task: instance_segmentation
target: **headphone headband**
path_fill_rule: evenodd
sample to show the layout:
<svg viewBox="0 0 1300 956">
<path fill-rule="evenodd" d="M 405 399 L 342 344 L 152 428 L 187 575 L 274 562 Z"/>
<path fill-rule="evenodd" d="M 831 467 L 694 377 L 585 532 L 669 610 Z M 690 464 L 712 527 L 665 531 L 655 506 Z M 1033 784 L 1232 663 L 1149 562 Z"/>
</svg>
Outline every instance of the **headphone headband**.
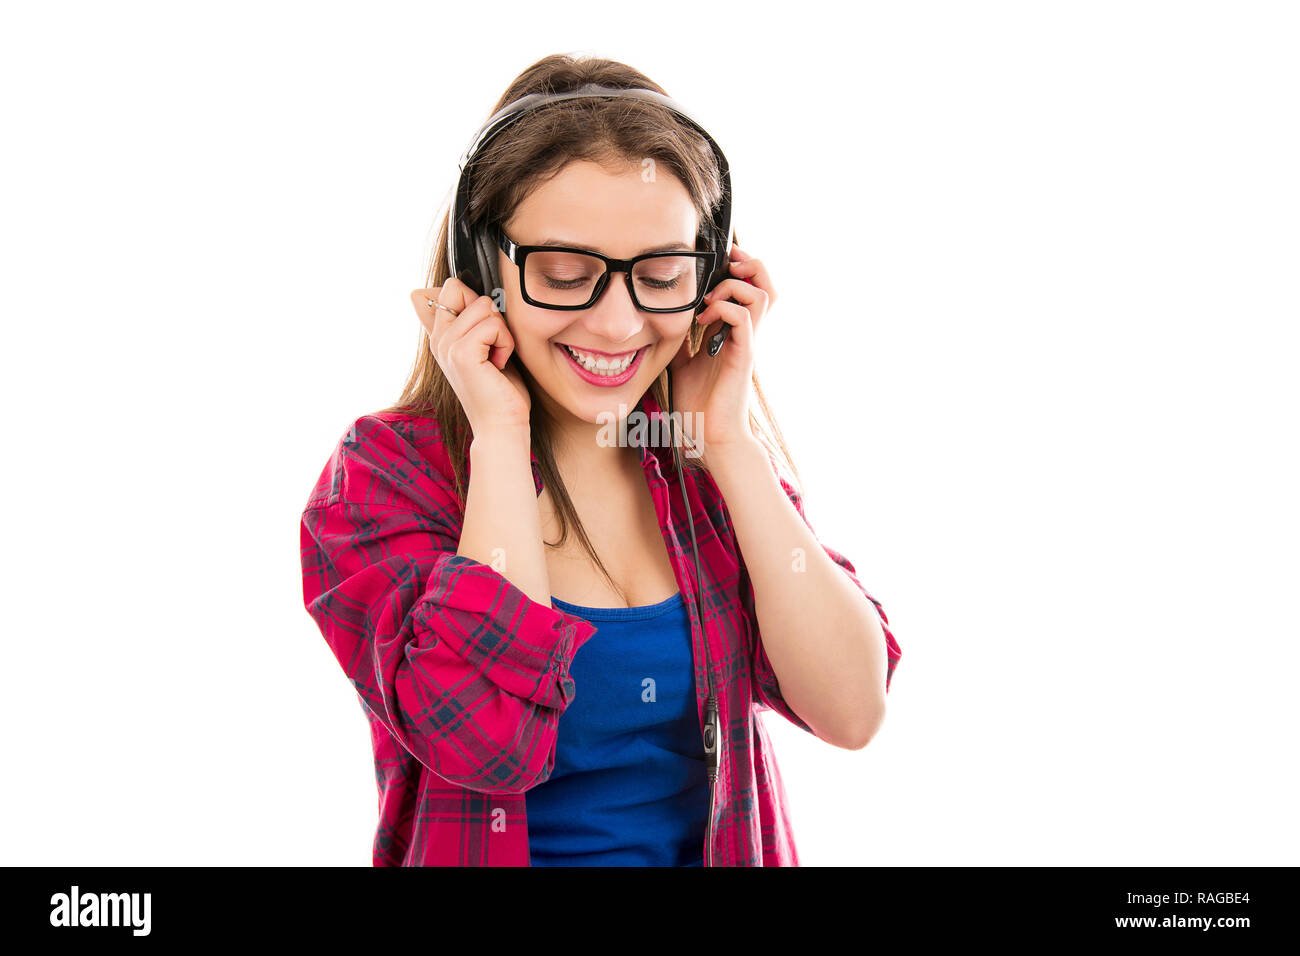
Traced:
<svg viewBox="0 0 1300 956">
<path fill-rule="evenodd" d="M 496 246 L 485 229 L 471 229 L 466 219 L 471 181 L 469 168 L 476 156 L 503 131 L 527 114 L 547 104 L 578 98 L 633 98 L 656 104 L 670 110 L 704 137 L 715 154 L 722 186 L 721 201 L 706 230 L 708 246 L 715 256 L 707 284 L 709 290 L 729 275 L 728 264 L 732 233 L 731 225 L 732 189 L 728 162 L 721 148 L 700 122 L 680 104 L 658 92 L 642 88 L 625 88 L 586 83 L 570 91 L 528 94 L 513 101 L 494 113 L 478 130 L 458 162 L 459 174 L 452 200 L 448 233 L 448 258 L 451 275 L 464 282 L 480 294 L 489 294 L 493 288 L 503 288 L 497 266 Z"/>
</svg>

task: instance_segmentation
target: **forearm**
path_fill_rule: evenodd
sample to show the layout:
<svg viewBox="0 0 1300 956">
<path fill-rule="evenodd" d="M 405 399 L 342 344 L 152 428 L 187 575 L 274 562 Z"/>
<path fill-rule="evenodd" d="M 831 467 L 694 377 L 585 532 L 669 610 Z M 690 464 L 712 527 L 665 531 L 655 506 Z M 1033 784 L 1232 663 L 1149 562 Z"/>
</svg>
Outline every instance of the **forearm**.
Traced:
<svg viewBox="0 0 1300 956">
<path fill-rule="evenodd" d="M 862 747 L 874 734 L 884 716 L 887 657 L 884 632 L 872 603 L 825 551 L 793 505 L 771 467 L 763 446 L 755 440 L 712 452 L 708 465 L 732 517 L 738 544 L 750 578 L 762 642 L 786 702 L 822 738 L 845 747 Z"/>
<path fill-rule="evenodd" d="M 550 606 L 550 591 L 536 490 L 530 465 L 530 440 L 527 429 L 511 432 L 490 432 L 474 438 L 470 449 L 470 475 L 462 534 L 457 553 L 491 567 L 538 603 Z"/>
</svg>

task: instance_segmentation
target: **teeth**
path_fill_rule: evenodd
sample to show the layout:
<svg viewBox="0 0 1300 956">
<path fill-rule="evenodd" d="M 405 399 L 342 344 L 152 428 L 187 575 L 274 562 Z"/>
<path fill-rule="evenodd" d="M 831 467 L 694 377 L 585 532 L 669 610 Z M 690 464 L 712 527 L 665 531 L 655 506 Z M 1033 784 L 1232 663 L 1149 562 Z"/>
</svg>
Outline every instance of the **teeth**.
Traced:
<svg viewBox="0 0 1300 956">
<path fill-rule="evenodd" d="M 624 372 L 635 358 L 637 353 L 633 352 L 621 359 L 612 361 L 603 357 L 599 357 L 578 351 L 566 345 L 564 347 L 575 360 L 591 373 L 604 376 L 613 376 Z"/>
</svg>

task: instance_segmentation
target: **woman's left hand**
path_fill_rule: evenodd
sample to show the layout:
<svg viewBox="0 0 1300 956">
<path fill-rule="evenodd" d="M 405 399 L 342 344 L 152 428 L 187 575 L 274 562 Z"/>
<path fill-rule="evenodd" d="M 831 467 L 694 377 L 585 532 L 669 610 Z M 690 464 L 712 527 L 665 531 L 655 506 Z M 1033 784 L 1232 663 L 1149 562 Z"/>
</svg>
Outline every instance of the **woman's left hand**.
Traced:
<svg viewBox="0 0 1300 956">
<path fill-rule="evenodd" d="M 761 261 L 733 245 L 730 252 L 730 277 L 721 281 L 706 297 L 707 306 L 694 321 L 707 326 L 699 351 L 690 357 L 685 339 L 670 365 L 673 374 L 673 410 L 693 413 L 684 425 L 697 447 L 683 450 L 690 457 L 700 456 L 706 468 L 711 457 L 756 439 L 749 425 L 748 399 L 754 361 L 754 341 L 758 325 L 777 298 L 768 270 Z M 721 322 L 732 327 L 717 356 L 708 356 L 707 341 L 722 328 Z M 719 323 L 716 328 L 707 328 L 712 323 Z"/>
</svg>

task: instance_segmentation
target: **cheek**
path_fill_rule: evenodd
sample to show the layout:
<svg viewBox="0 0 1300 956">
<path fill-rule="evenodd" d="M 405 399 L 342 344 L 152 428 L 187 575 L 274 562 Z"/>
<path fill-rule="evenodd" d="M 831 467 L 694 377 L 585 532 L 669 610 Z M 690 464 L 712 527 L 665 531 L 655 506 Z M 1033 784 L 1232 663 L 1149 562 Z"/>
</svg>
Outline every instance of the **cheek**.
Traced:
<svg viewBox="0 0 1300 956">
<path fill-rule="evenodd" d="M 537 309 L 521 302 L 507 306 L 507 314 L 511 316 L 508 325 L 518 350 L 522 355 L 541 361 L 545 361 L 554 350 L 550 340 L 559 336 L 570 326 L 560 313 Z"/>
<path fill-rule="evenodd" d="M 654 325 L 658 337 L 665 342 L 679 343 L 685 339 L 694 323 L 694 312 L 660 315 Z"/>
</svg>

